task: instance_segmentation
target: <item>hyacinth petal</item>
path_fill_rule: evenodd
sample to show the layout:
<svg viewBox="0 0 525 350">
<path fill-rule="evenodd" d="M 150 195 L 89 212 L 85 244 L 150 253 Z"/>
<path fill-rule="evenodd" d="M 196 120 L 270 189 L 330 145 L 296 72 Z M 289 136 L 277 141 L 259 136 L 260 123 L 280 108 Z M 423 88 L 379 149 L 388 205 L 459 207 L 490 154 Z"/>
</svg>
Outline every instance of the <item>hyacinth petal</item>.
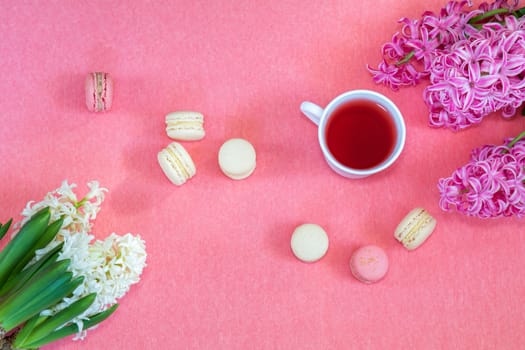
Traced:
<svg viewBox="0 0 525 350">
<path fill-rule="evenodd" d="M 384 44 L 381 49 L 383 55 L 387 58 L 391 60 L 398 60 L 404 57 L 407 53 L 404 48 L 406 41 L 403 36 L 402 36 L 397 33 L 392 37 L 392 41 Z"/>
<path fill-rule="evenodd" d="M 414 85 L 427 78 L 430 86 L 450 81 L 451 87 L 443 93 L 424 93 L 424 99 L 429 108 L 429 122 L 431 126 L 444 127 L 454 130 L 460 130 L 481 122 L 489 114 L 500 111 L 505 118 L 514 115 L 525 99 L 525 16 L 517 18 L 511 15 L 511 10 L 517 7 L 516 1 L 498 1 L 490 4 L 484 3 L 480 4 L 478 9 L 465 9 L 466 5 L 472 6 L 470 1 L 449 1 L 438 14 L 428 11 L 424 12 L 420 19 L 401 18 L 401 30 L 393 35 L 392 41 L 383 45 L 383 65 L 395 65 L 401 61 L 410 64 L 393 72 L 379 69 L 380 72 L 369 69 L 376 83 L 385 85 L 396 91 L 400 87 Z M 501 8 L 510 9 L 489 19 L 487 23 L 472 25 L 468 22 L 488 11 Z M 422 70 L 415 70 L 414 60 Z M 412 56 L 405 62 L 408 52 Z"/>
<path fill-rule="evenodd" d="M 525 175 L 524 171 L 525 159 L 523 155 L 525 148 L 525 140 L 518 140 L 510 149 L 505 146 L 511 141 L 505 139 L 503 145 L 486 145 L 472 150 L 470 162 L 455 170 L 450 177 L 439 179 L 438 186 L 440 194 L 440 206 L 443 210 L 448 211 L 454 208 L 460 213 L 481 218 L 489 218 L 511 216 L 523 217 L 525 213 Z"/>
<path fill-rule="evenodd" d="M 385 61 L 380 63 L 377 69 L 375 69 L 369 66 L 366 68 L 372 73 L 374 81 L 377 83 L 381 83 L 389 87 L 393 90 L 397 90 L 403 83 L 399 76 L 400 75 L 399 71 L 401 70 L 397 67 L 389 64 Z"/>
</svg>

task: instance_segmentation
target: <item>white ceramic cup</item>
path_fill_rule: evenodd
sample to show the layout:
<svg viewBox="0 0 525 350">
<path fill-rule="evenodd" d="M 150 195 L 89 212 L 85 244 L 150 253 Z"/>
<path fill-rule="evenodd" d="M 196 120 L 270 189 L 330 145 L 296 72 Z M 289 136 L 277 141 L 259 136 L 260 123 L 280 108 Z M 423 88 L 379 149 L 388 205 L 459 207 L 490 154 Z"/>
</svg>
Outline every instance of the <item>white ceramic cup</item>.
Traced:
<svg viewBox="0 0 525 350">
<path fill-rule="evenodd" d="M 406 129 L 403 117 L 396 105 L 388 98 L 376 92 L 368 90 L 353 90 L 344 93 L 333 99 L 324 109 L 313 103 L 306 101 L 301 104 L 300 108 L 303 114 L 318 126 L 318 137 L 320 146 L 323 154 L 329 166 L 338 174 L 348 178 L 363 178 L 380 172 L 388 168 L 394 163 L 401 153 L 404 147 L 406 136 Z M 381 106 L 385 109 L 392 120 L 395 127 L 395 140 L 393 150 L 384 161 L 370 168 L 364 169 L 357 169 L 351 168 L 341 163 L 333 156 L 328 147 L 326 139 L 326 130 L 328 123 L 334 112 L 338 107 L 354 100 L 365 100 L 373 102 Z"/>
</svg>

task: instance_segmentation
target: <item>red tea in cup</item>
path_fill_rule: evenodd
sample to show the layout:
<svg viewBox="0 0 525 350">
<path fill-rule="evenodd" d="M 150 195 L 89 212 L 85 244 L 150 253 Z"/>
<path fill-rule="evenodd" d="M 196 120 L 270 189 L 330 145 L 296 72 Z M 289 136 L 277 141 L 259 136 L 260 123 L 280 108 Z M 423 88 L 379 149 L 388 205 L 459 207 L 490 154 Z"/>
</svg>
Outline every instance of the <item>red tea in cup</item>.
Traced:
<svg viewBox="0 0 525 350">
<path fill-rule="evenodd" d="M 388 111 L 382 106 L 374 101 L 363 99 L 349 100 L 335 109 L 329 117 L 326 126 L 326 143 L 331 154 L 337 161 L 347 167 L 354 169 L 367 169 L 372 168 L 384 162 L 392 153 L 396 144 L 396 127 Z"/>
<path fill-rule="evenodd" d="M 404 147 L 406 136 L 406 128 L 402 114 L 395 104 L 385 96 L 371 90 L 350 90 L 336 97 L 324 108 L 306 100 L 301 103 L 300 109 L 307 118 L 318 126 L 318 140 L 323 155 L 330 168 L 340 175 L 349 178 L 355 179 L 364 178 L 379 173 L 390 167 L 399 157 Z"/>
</svg>

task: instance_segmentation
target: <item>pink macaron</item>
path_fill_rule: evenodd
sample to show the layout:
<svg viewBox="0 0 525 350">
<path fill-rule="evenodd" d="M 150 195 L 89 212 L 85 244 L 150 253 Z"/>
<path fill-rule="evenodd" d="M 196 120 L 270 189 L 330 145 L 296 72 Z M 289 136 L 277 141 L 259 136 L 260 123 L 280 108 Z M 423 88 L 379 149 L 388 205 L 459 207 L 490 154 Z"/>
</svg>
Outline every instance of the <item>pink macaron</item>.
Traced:
<svg viewBox="0 0 525 350">
<path fill-rule="evenodd" d="M 389 265 L 388 257 L 383 249 L 374 245 L 366 245 L 356 250 L 351 257 L 350 264 L 351 271 L 355 278 L 364 283 L 375 283 L 382 279 L 387 273 Z"/>
<path fill-rule="evenodd" d="M 100 72 L 92 72 L 86 78 L 85 85 L 86 105 L 89 111 L 96 112 L 103 112 L 111 109 L 113 93 L 113 82 L 111 77 L 108 73 Z"/>
</svg>

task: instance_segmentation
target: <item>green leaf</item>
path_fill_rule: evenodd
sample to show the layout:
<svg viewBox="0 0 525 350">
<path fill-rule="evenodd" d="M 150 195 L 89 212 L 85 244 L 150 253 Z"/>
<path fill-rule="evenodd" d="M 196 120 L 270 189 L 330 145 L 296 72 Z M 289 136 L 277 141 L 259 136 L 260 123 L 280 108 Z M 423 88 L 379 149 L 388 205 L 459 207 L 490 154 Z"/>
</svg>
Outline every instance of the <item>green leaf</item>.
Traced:
<svg viewBox="0 0 525 350">
<path fill-rule="evenodd" d="M 65 297 L 71 294 L 83 281 L 85 277 L 81 276 L 70 280 L 72 274 L 68 272 L 59 278 L 48 287 L 47 291 L 30 303 L 25 306 L 5 320 L 2 325 L 7 330 L 11 330 L 20 325 L 35 315 L 39 314 L 42 311 L 51 307 L 61 301 Z"/>
<path fill-rule="evenodd" d="M 27 283 L 25 283 L 23 287 L 15 293 L 11 293 L 0 302 L 0 323 L 7 317 L 41 297 L 46 290 L 50 286 L 54 284 L 56 280 L 65 275 L 70 262 L 69 260 L 62 260 L 54 263 L 32 276 Z M 68 273 L 71 279 L 71 273 Z"/>
<path fill-rule="evenodd" d="M 48 245 L 54 238 L 61 228 L 63 224 L 64 219 L 63 217 L 51 223 L 45 230 L 34 245 L 28 249 L 23 257 L 21 257 L 18 263 L 11 271 L 10 275 L 13 276 L 24 269 L 29 262 L 35 257 L 36 250 L 41 249 Z"/>
<path fill-rule="evenodd" d="M 45 316 L 35 315 L 25 323 L 23 327 L 20 329 L 16 335 L 15 340 L 13 343 L 14 347 L 17 348 L 24 349 L 25 347 L 21 345 L 24 344 L 35 328 L 49 317 Z"/>
<path fill-rule="evenodd" d="M 58 329 L 47 336 L 37 341 L 25 345 L 29 348 L 38 348 L 45 345 L 55 341 L 79 332 L 79 330 L 76 324 L 71 324 Z M 102 322 L 110 316 L 117 308 L 119 304 L 115 304 L 108 309 L 91 317 L 87 320 L 83 321 L 83 330 L 89 329 Z"/>
<path fill-rule="evenodd" d="M 3 286 L 0 290 L 0 301 L 8 294 L 17 293 L 20 288 L 32 277 L 38 272 L 54 263 L 57 259 L 62 248 L 65 243 L 62 242 L 47 253 L 39 259 L 37 261 L 20 272 L 15 276 L 11 276 L 8 280 Z"/>
<path fill-rule="evenodd" d="M 25 255 L 30 248 L 37 242 L 40 236 L 46 228 L 50 218 L 50 212 L 49 208 L 44 208 L 31 217 L 31 218 L 27 223 L 23 225 L 21 229 L 0 253 L 0 287 L 3 285 L 9 276 L 11 271 Z"/>
<path fill-rule="evenodd" d="M 23 341 L 18 342 L 18 335 L 15 345 L 22 348 L 26 345 L 37 341 L 49 335 L 58 328 L 64 325 L 87 310 L 93 303 L 97 295 L 96 293 L 92 293 L 78 300 L 56 314 L 48 318 L 39 324 Z"/>
<path fill-rule="evenodd" d="M 519 18 L 525 15 L 525 7 L 521 8 L 517 10 L 512 13 L 515 17 Z"/>
<path fill-rule="evenodd" d="M 0 225 L 0 239 L 2 239 L 8 231 L 13 219 L 11 218 L 8 222 L 2 225 L 1 223 Z"/>
</svg>

